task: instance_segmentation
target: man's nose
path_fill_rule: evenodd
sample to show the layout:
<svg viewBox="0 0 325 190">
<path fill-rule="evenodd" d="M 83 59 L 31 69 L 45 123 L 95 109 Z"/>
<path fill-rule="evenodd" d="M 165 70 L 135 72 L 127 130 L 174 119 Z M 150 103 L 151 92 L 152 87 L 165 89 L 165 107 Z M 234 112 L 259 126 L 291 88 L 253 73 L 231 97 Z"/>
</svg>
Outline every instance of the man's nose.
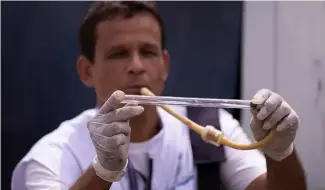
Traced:
<svg viewBox="0 0 325 190">
<path fill-rule="evenodd" d="M 131 74 L 135 75 L 143 73 L 145 70 L 144 66 L 140 58 L 141 57 L 137 55 L 133 55 L 131 61 L 128 71 Z"/>
</svg>

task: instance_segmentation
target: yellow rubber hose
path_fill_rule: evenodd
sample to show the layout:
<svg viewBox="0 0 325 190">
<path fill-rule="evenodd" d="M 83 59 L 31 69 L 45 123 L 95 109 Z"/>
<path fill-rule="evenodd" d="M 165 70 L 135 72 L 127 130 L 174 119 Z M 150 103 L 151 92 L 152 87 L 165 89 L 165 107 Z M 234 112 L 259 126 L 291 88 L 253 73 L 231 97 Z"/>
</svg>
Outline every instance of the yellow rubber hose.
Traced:
<svg viewBox="0 0 325 190">
<path fill-rule="evenodd" d="M 268 143 L 269 143 L 272 138 L 274 134 L 275 130 L 270 131 L 270 133 L 263 139 L 259 141 L 252 144 L 240 144 L 233 142 L 229 140 L 225 137 L 223 136 L 222 132 L 212 127 L 204 127 L 196 123 L 188 118 L 184 116 L 179 114 L 171 108 L 165 105 L 159 105 L 160 107 L 173 116 L 182 122 L 191 129 L 200 135 L 205 141 L 215 145 L 218 146 L 221 144 L 228 146 L 235 149 L 244 150 L 258 149 L 263 147 Z M 141 91 L 141 95 L 156 96 L 150 90 L 146 88 L 142 88 Z"/>
</svg>

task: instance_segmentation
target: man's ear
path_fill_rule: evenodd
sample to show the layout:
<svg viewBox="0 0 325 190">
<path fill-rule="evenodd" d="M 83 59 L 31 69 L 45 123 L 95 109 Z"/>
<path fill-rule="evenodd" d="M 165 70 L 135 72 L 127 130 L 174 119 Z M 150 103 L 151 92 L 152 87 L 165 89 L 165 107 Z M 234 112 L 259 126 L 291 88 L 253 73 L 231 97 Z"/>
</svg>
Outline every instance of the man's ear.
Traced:
<svg viewBox="0 0 325 190">
<path fill-rule="evenodd" d="M 78 74 L 80 79 L 83 83 L 85 85 L 88 87 L 93 87 L 93 79 L 92 75 L 93 63 L 90 61 L 85 57 L 81 55 L 78 59 L 77 62 L 76 66 Z"/>
<path fill-rule="evenodd" d="M 165 72 L 164 70 L 164 76 L 163 76 L 165 81 L 167 80 L 168 76 L 169 68 L 170 58 L 169 54 L 167 50 L 163 50 L 163 54 L 164 68 Z"/>
</svg>

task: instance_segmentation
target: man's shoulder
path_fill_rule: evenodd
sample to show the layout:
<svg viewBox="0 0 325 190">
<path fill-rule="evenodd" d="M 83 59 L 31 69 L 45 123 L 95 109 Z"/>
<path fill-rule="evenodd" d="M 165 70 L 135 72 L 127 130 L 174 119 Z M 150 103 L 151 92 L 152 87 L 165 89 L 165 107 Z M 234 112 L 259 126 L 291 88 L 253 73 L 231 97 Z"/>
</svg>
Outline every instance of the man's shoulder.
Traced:
<svg viewBox="0 0 325 190">
<path fill-rule="evenodd" d="M 90 109 L 85 111 L 73 118 L 62 122 L 59 126 L 59 127 L 44 136 L 38 141 L 35 144 L 31 150 L 35 148 L 46 146 L 50 146 L 54 144 L 61 145 L 67 144 L 71 144 L 71 142 L 75 140 L 75 137 L 81 138 L 86 135 L 88 135 L 87 124 L 87 123 L 91 118 L 95 116 L 96 112 L 96 110 L 94 109 Z"/>
<path fill-rule="evenodd" d="M 90 139 L 87 128 L 87 123 L 96 113 L 96 109 L 91 109 L 83 112 L 77 116 L 69 120 L 62 122 L 58 128 L 47 134 L 37 141 L 25 156 L 20 161 L 16 166 L 13 172 L 12 180 L 12 184 L 22 184 L 18 181 L 24 181 L 25 176 L 25 171 L 29 163 L 37 163 L 44 168 L 56 174 L 62 173 L 62 169 L 73 168 L 76 172 L 87 166 L 94 155 L 90 154 L 94 151 Z"/>
<path fill-rule="evenodd" d="M 81 155 L 83 151 L 88 153 L 85 155 L 89 154 L 88 152 L 93 149 L 90 138 L 88 132 L 87 127 L 87 123 L 96 113 L 96 109 L 91 109 L 83 112 L 77 116 L 69 120 L 62 122 L 58 128 L 49 133 L 44 136 L 34 144 L 30 150 L 20 162 L 27 162 L 31 160 L 37 161 L 45 165 L 48 162 L 54 161 L 59 159 L 63 159 L 69 155 L 74 154 Z"/>
<path fill-rule="evenodd" d="M 262 174 L 266 172 L 266 165 L 264 156 L 257 150 L 253 150 L 245 151 L 235 149 L 225 146 L 226 161 L 221 164 L 220 171 L 221 177 L 229 189 L 237 188 L 240 189 L 244 189 L 255 179 Z M 241 126 L 239 121 L 234 118 L 230 113 L 224 110 L 220 110 L 220 125 L 225 137 L 231 141 L 241 144 L 252 144 L 252 139 L 250 139 Z"/>
</svg>

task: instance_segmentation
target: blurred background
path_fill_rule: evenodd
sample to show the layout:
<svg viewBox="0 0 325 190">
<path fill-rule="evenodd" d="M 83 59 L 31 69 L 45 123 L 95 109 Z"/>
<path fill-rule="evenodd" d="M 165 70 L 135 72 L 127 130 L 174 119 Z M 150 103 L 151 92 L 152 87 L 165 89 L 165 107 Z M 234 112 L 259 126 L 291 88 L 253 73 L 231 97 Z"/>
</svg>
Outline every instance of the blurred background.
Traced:
<svg viewBox="0 0 325 190">
<path fill-rule="evenodd" d="M 167 46 L 171 55 L 171 68 L 164 95 L 195 97 L 235 98 L 250 99 L 260 88 L 268 88 L 281 94 L 299 114 L 301 118 L 301 126 L 296 139 L 297 148 L 307 172 L 309 189 L 314 190 L 325 189 L 325 67 L 325 2 L 216 2 L 158 2 L 158 7 L 165 24 L 167 35 Z M 1 157 L 1 180 L 3 189 L 10 189 L 11 174 L 15 165 L 27 152 L 34 143 L 45 134 L 55 129 L 62 121 L 70 119 L 82 111 L 95 106 L 95 95 L 93 91 L 84 87 L 78 77 L 76 70 L 76 60 L 78 56 L 78 30 L 89 2 L 1 2 L 1 100 Z M 250 115 L 247 111 L 230 110 L 235 117 L 240 120 L 245 131 L 251 136 L 248 124 Z"/>
</svg>

